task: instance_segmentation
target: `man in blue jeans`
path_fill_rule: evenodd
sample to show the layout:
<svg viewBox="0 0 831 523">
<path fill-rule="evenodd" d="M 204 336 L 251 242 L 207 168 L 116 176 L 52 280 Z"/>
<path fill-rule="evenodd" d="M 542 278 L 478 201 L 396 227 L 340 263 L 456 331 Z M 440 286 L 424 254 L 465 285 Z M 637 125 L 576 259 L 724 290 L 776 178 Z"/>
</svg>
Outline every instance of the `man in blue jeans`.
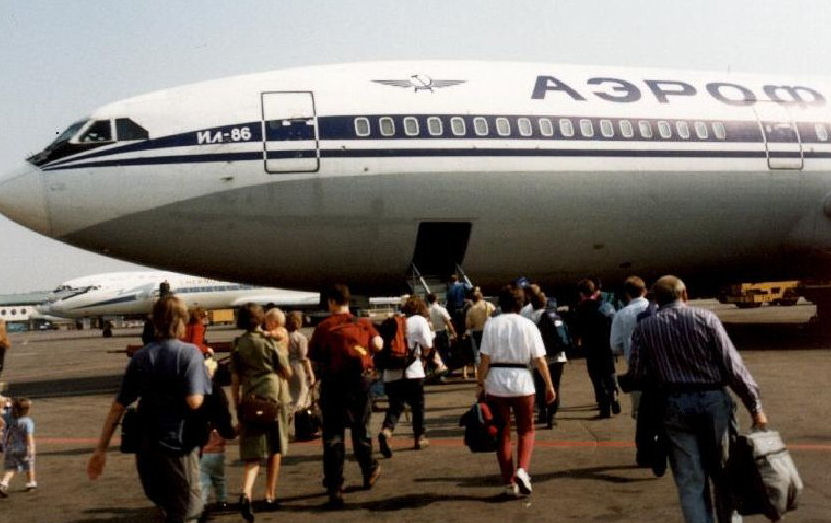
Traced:
<svg viewBox="0 0 831 523">
<path fill-rule="evenodd" d="M 729 449 L 729 425 L 733 415 L 734 405 L 726 387 L 731 387 L 752 415 L 755 427 L 764 428 L 768 422 L 760 402 L 759 389 L 715 314 L 707 310 L 686 306 L 687 295 L 684 283 L 675 276 L 663 276 L 653 287 L 654 297 L 660 308 L 656 314 L 639 322 L 633 334 L 629 365 L 629 373 L 633 379 L 657 386 L 665 396 L 663 423 L 670 447 L 670 461 L 685 520 L 689 523 L 714 522 L 709 480 L 715 493 L 715 512 L 719 522 L 742 521 L 731 506 L 725 467 Z"/>
</svg>

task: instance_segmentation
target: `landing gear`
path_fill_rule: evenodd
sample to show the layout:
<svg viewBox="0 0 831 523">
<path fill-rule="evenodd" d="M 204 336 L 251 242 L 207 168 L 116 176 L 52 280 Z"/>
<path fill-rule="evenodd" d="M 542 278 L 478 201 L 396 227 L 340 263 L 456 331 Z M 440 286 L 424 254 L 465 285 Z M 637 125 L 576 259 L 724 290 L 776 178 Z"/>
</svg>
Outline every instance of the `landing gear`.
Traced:
<svg viewBox="0 0 831 523">
<path fill-rule="evenodd" d="M 810 325 L 815 329 L 818 335 L 827 338 L 831 338 L 831 284 L 827 283 L 812 283 L 799 285 L 798 293 L 816 305 L 817 313 L 810 321 Z"/>
</svg>

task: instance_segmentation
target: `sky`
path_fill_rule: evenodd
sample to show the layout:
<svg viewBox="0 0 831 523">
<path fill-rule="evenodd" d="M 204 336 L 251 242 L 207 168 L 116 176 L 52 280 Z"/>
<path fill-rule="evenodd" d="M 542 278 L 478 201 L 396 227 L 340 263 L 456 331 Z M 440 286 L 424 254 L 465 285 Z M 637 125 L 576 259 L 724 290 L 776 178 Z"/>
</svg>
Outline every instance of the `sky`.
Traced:
<svg viewBox="0 0 831 523">
<path fill-rule="evenodd" d="M 831 74 L 831 4 L 826 0 L 618 0 L 407 0 L 392 0 L 170 1 L 146 0 L 135 2 L 0 0 L 0 173 L 13 169 L 50 142 L 63 129 L 105 103 L 158 89 L 219 77 L 305 65 L 372 60 L 421 59 L 468 59 L 647 67 L 783 74 Z M 0 216 L 0 294 L 48 290 L 71 278 L 101 272 L 132 269 L 138 266 L 83 251 L 37 234 Z"/>
</svg>

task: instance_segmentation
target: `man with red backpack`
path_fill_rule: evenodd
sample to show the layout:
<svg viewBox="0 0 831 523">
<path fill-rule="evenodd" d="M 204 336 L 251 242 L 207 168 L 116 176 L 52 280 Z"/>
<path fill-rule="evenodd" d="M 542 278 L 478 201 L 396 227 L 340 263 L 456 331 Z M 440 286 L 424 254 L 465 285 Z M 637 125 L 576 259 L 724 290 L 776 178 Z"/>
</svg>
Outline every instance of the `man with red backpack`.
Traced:
<svg viewBox="0 0 831 523">
<path fill-rule="evenodd" d="M 322 439 L 323 449 L 324 484 L 329 495 L 328 507 L 338 509 L 344 506 L 342 493 L 345 446 L 344 440 L 346 427 L 350 427 L 354 453 L 362 471 L 365 489 L 371 488 L 380 475 L 380 465 L 372 456 L 372 442 L 369 433 L 371 406 L 369 391 L 372 382 L 373 354 L 381 350 L 383 342 L 378 332 L 368 319 L 356 317 L 349 312 L 349 291 L 347 285 L 337 284 L 326 290 L 323 295 L 331 315 L 318 325 L 309 343 L 309 358 L 318 365 L 321 384 L 320 393 L 320 403 L 323 421 Z"/>
</svg>

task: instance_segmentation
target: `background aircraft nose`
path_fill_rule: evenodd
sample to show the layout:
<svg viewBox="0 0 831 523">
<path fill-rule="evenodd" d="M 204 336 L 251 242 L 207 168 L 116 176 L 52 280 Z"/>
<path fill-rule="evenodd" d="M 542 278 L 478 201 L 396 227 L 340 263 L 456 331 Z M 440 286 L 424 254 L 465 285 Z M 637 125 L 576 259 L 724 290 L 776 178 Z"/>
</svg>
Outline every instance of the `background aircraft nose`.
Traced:
<svg viewBox="0 0 831 523">
<path fill-rule="evenodd" d="M 43 234 L 48 235 L 51 228 L 40 171 L 35 166 L 24 165 L 0 177 L 0 212 L 16 222 Z"/>
</svg>

